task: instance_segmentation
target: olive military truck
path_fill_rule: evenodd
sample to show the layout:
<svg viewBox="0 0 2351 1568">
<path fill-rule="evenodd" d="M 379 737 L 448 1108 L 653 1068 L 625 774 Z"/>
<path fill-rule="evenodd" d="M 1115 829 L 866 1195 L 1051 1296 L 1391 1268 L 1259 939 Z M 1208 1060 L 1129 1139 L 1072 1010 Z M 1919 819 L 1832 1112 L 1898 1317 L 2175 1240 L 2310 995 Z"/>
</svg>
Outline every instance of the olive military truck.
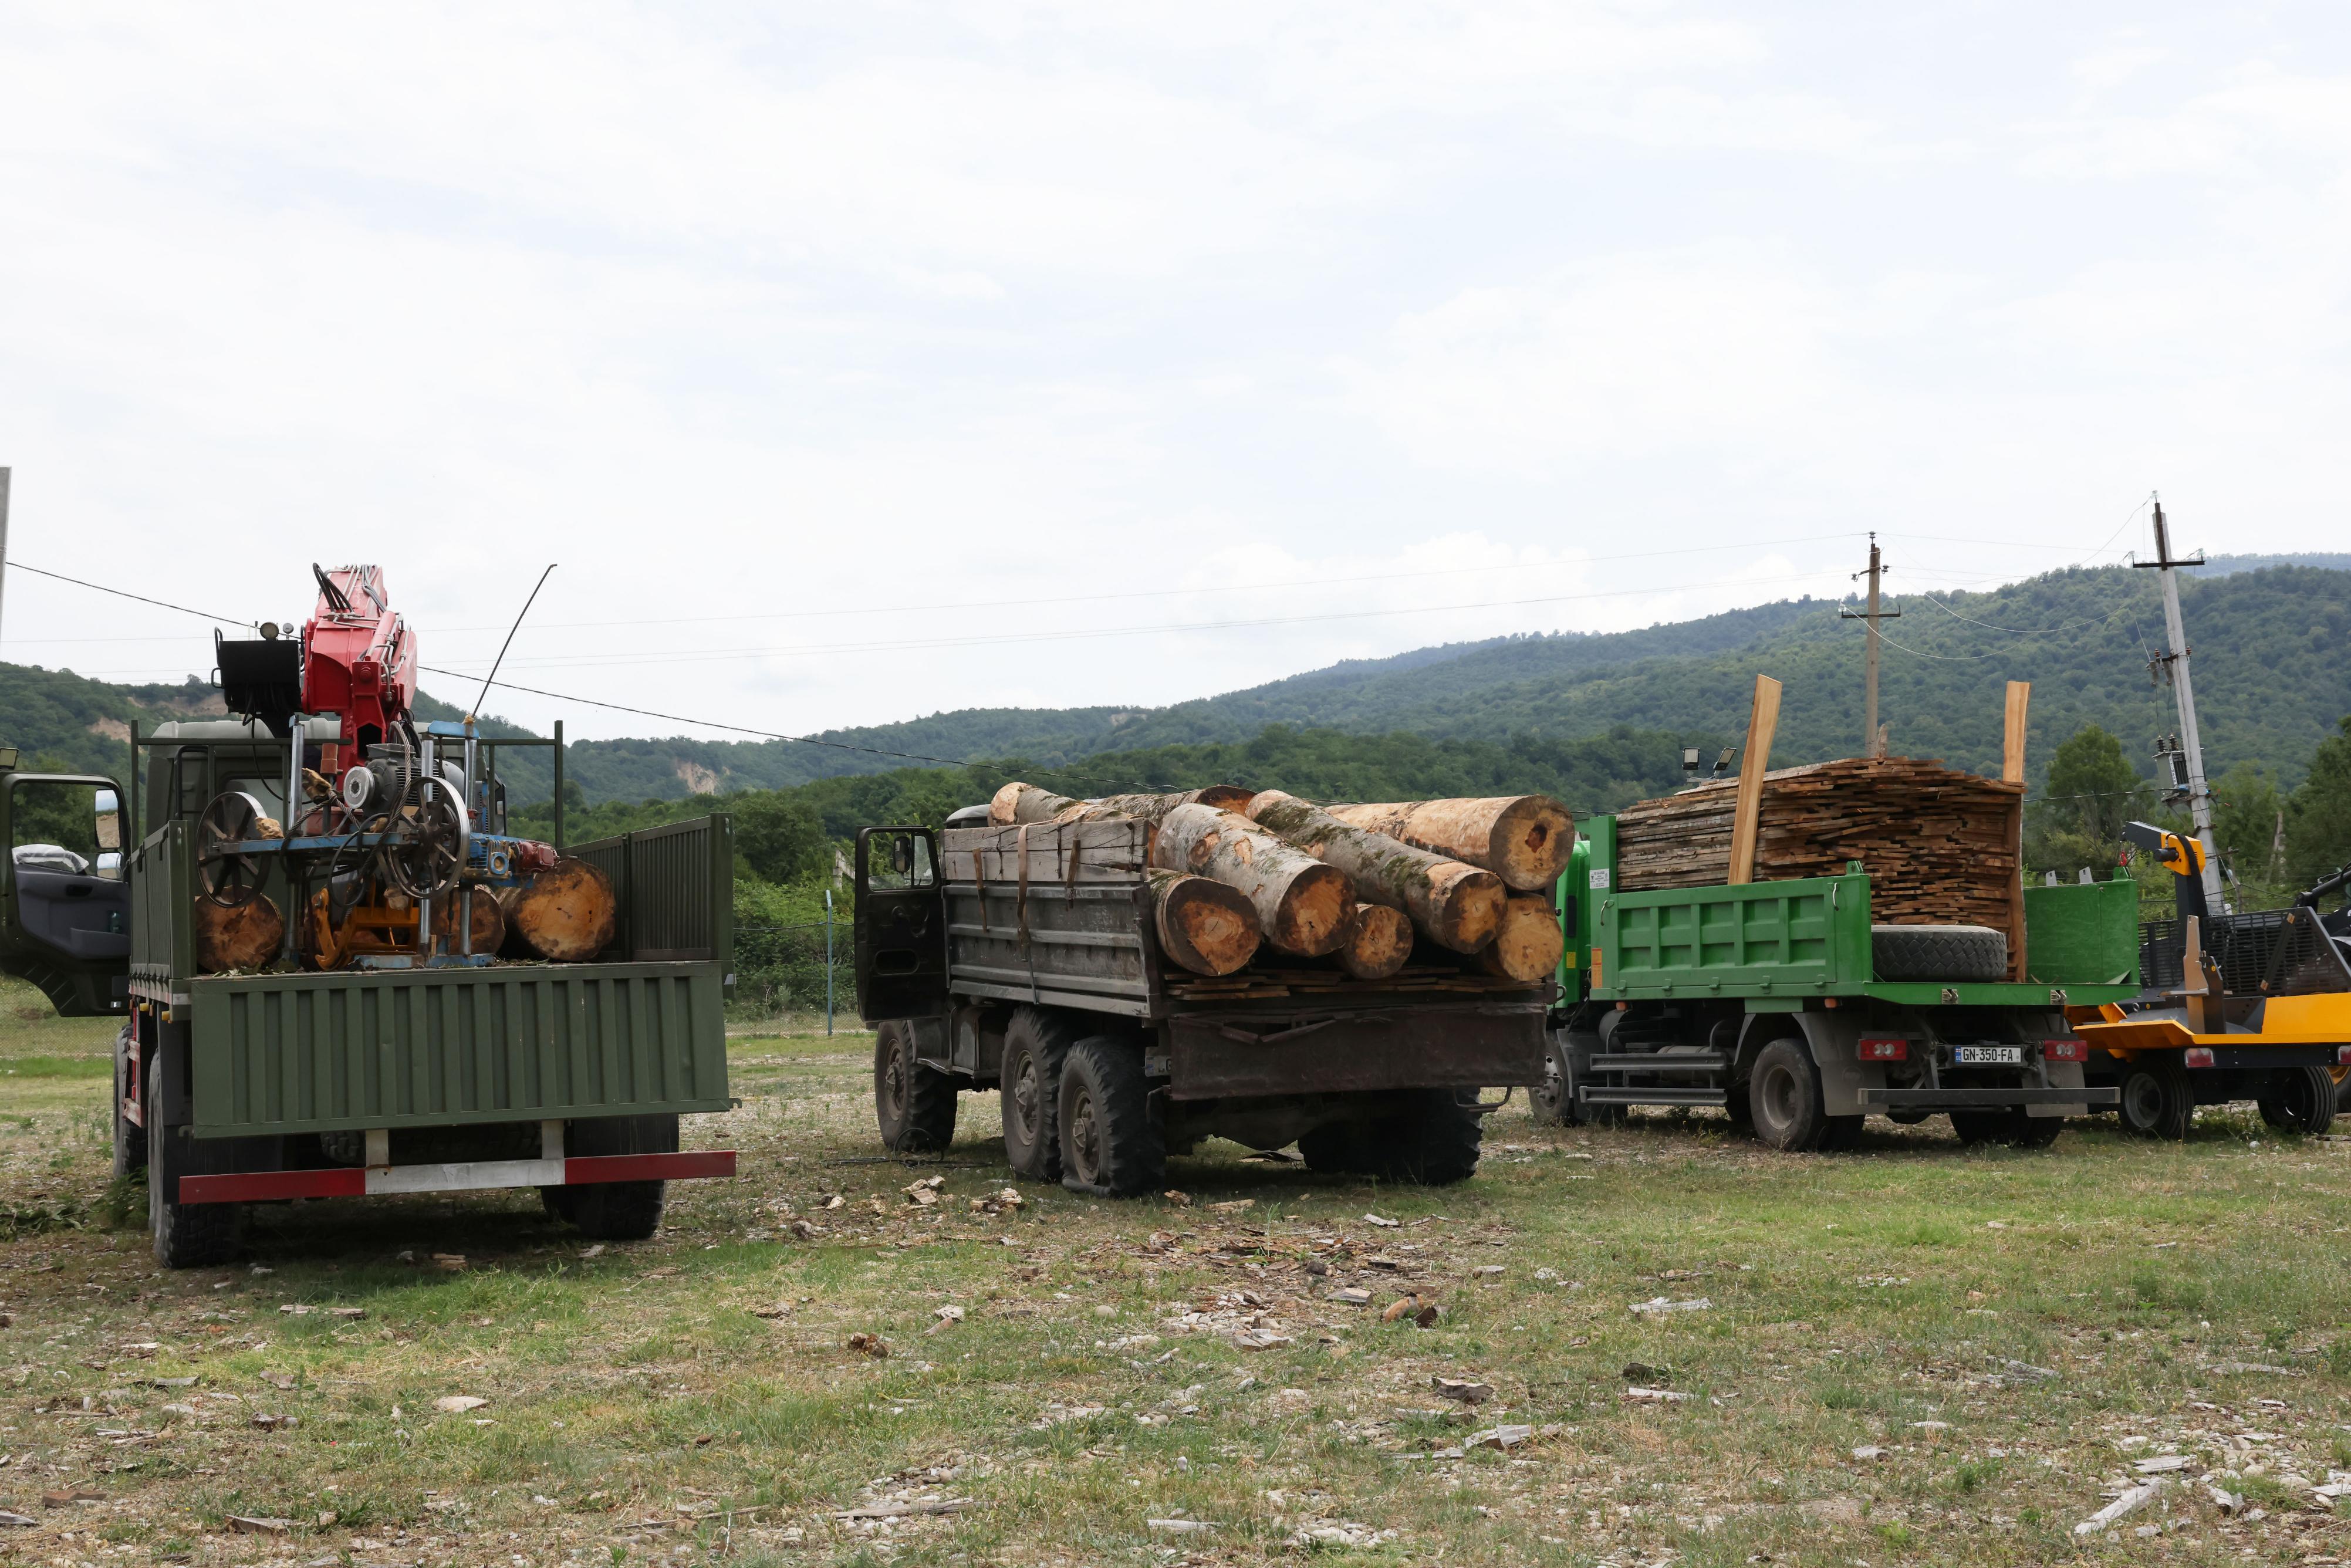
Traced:
<svg viewBox="0 0 2351 1568">
<path fill-rule="evenodd" d="M 855 984 L 862 1014 L 877 1025 L 874 1100 L 883 1138 L 893 1150 L 941 1149 L 951 1138 L 963 1090 L 998 1091 L 1007 1159 L 1019 1176 L 1111 1197 L 1157 1191 L 1167 1160 L 1216 1135 L 1263 1151 L 1296 1145 L 1311 1169 L 1435 1184 L 1463 1180 L 1475 1172 L 1485 1112 L 1479 1091 L 1541 1082 L 1552 982 L 1520 983 L 1437 967 L 1371 981 L 1298 968 L 1207 981 L 1167 961 L 1155 924 L 1146 857 L 1152 826 L 1138 820 L 1092 820 L 987 827 L 986 808 L 967 808 L 938 832 L 917 827 L 865 828 L 856 838 Z"/>
<path fill-rule="evenodd" d="M 12 847 L 0 932 L 0 967 L 34 982 L 65 1015 L 120 1015 L 112 1096 L 117 1175 L 145 1171 L 155 1256 L 169 1268 L 216 1264 L 233 1254 L 246 1206 L 312 1197 L 538 1187 L 549 1212 L 600 1237 L 643 1238 L 658 1225 L 667 1180 L 731 1175 L 732 1152 L 679 1152 L 679 1115 L 727 1108 L 722 996 L 731 936 L 731 830 L 721 816 L 561 849 L 508 833 L 500 749 L 552 746 L 561 801 L 560 740 L 483 738 L 471 722 L 423 724 L 411 714 L 415 641 L 387 603 L 374 567 L 319 570 L 319 611 L 298 635 L 216 645 L 227 719 L 171 724 L 130 737 L 131 790 L 111 779 L 0 772 L 0 827 Z"/>
</svg>

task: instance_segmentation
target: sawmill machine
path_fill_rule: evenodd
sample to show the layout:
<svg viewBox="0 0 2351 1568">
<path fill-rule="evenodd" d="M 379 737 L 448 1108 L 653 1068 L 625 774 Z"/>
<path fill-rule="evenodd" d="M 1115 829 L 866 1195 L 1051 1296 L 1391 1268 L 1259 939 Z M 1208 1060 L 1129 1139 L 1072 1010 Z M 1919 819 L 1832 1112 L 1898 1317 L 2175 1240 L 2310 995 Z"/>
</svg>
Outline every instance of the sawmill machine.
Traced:
<svg viewBox="0 0 2351 1568">
<path fill-rule="evenodd" d="M 476 720 L 419 722 L 415 715 L 417 639 L 388 601 L 381 569 L 368 564 L 330 570 L 312 566 L 319 594 L 313 616 L 298 632 L 264 622 L 258 638 L 214 642 L 224 704 L 287 742 L 281 821 L 250 789 L 225 789 L 206 804 L 196 825 L 195 868 L 202 895 L 225 911 L 250 906 L 277 865 L 287 894 L 284 956 L 319 969 L 485 965 L 493 953 L 475 951 L 475 900 L 556 865 L 554 846 L 506 833 L 505 788 L 480 768 Z"/>
<path fill-rule="evenodd" d="M 2068 1009 L 2077 1032 L 2089 1045 L 2088 1081 L 2119 1087 L 2119 1112 L 2126 1127 L 2143 1135 L 2185 1137 L 2196 1107 L 2252 1098 L 2266 1122 L 2281 1130 L 2317 1134 L 2329 1129 L 2351 1072 L 2351 914 L 2320 907 L 2351 885 L 2351 866 L 2322 880 L 2283 910 L 2215 914 L 2209 906 L 2203 847 L 2194 835 L 2135 821 L 2126 827 L 2125 839 L 2172 874 L 2178 916 L 2141 926 L 2141 993 L 2137 999 Z"/>
</svg>

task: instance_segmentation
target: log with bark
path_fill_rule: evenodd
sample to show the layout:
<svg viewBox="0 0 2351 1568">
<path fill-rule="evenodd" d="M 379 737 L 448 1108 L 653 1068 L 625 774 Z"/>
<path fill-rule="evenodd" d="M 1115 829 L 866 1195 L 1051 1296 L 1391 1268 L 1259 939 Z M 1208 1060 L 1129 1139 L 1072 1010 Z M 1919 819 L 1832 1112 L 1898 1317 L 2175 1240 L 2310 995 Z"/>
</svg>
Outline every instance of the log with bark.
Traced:
<svg viewBox="0 0 2351 1568">
<path fill-rule="evenodd" d="M 1245 806 L 1253 792 L 1233 786 L 1221 785 L 1176 793 L 1117 795 L 1076 800 L 1016 779 L 1001 788 L 990 800 L 990 822 L 998 825 L 1127 816 L 1155 823 L 1177 805 L 1198 803 L 1234 810 Z"/>
<path fill-rule="evenodd" d="M 1261 940 L 1256 912 L 1240 891 L 1211 878 L 1155 868 L 1146 873 L 1153 894 L 1157 934 L 1162 952 L 1170 961 L 1193 973 L 1214 977 L 1228 975 L 1244 967 L 1257 952 Z"/>
<path fill-rule="evenodd" d="M 1575 840 L 1572 817 L 1563 804 L 1543 794 L 1509 797 L 1331 806 L 1329 813 L 1349 825 L 1387 836 L 1420 849 L 1493 873 L 1515 891 L 1547 891 L 1564 869 Z"/>
<path fill-rule="evenodd" d="M 1416 942 L 1412 922 L 1404 912 L 1383 904 L 1359 903 L 1356 907 L 1356 926 L 1353 938 L 1325 961 L 1335 963 L 1350 977 L 1360 980 L 1382 980 L 1395 975 L 1409 960 Z"/>
<path fill-rule="evenodd" d="M 506 925 L 507 948 L 543 959 L 569 962 L 590 960 L 610 943 L 617 927 L 617 902 L 611 881 L 601 870 L 589 862 L 566 856 L 552 868 L 497 891 L 497 903 Z"/>
<path fill-rule="evenodd" d="M 246 971 L 264 967 L 278 956 L 285 936 L 284 916 L 277 904 L 266 896 L 257 894 L 244 904 L 227 908 L 201 894 L 193 900 L 193 927 L 195 964 L 201 972 Z"/>
<path fill-rule="evenodd" d="M 1384 834 L 1350 825 L 1320 808 L 1280 791 L 1265 791 L 1252 799 L 1248 816 L 1288 843 L 1348 873 L 1358 900 L 1405 911 L 1416 927 L 1446 947 L 1463 953 L 1475 952 L 1490 941 L 1500 921 L 1506 894 L 1501 880 L 1492 873 L 1408 845 Z"/>
<path fill-rule="evenodd" d="M 1495 941 L 1479 955 L 1479 965 L 1487 972 L 1531 985 L 1551 977 L 1557 969 L 1564 952 L 1564 937 L 1560 917 L 1547 894 L 1525 894 L 1510 896 Z"/>
<path fill-rule="evenodd" d="M 1289 845 L 1238 813 L 1195 802 L 1176 806 L 1163 817 L 1151 853 L 1155 866 L 1208 877 L 1241 891 L 1254 909 L 1264 940 L 1283 952 L 1315 957 L 1341 948 L 1353 935 L 1357 897 L 1348 874 Z"/>
<path fill-rule="evenodd" d="M 433 925 L 443 952 L 453 955 L 465 951 L 482 956 L 495 956 L 504 944 L 507 925 L 495 891 L 487 887 L 475 886 L 462 892 L 462 900 L 470 910 L 471 949 L 462 949 L 457 913 L 461 900 L 461 893 L 453 892 L 433 899 Z"/>
</svg>

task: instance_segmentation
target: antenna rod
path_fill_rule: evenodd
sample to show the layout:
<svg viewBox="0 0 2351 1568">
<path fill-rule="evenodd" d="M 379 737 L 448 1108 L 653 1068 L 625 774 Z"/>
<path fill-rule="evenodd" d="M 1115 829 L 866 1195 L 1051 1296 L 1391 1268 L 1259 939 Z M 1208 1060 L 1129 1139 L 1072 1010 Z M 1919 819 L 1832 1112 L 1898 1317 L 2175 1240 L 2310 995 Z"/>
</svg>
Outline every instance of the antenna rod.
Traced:
<svg viewBox="0 0 2351 1568">
<path fill-rule="evenodd" d="M 500 651 L 468 716 L 479 715 L 505 655 L 523 620 L 556 564 L 551 562 L 545 570 L 509 631 Z"/>
</svg>

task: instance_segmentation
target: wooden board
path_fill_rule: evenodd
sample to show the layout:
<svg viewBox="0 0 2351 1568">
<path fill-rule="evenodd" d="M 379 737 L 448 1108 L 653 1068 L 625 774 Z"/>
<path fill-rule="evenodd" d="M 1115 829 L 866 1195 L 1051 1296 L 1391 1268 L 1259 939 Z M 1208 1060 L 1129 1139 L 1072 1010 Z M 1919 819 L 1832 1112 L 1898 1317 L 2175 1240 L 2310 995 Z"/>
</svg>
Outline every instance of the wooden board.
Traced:
<svg viewBox="0 0 2351 1568">
<path fill-rule="evenodd" d="M 1138 820 L 1113 819 L 1102 821 L 1036 823 L 947 830 L 939 837 L 942 871 L 946 883 L 1008 885 L 1050 883 L 1137 883 L 1145 877 L 1151 826 Z"/>
<path fill-rule="evenodd" d="M 2020 862 L 2022 783 L 1984 779 L 1920 758 L 1846 758 L 1771 772 L 1761 779 L 1753 879 L 1766 881 L 1841 874 L 1855 860 L 1871 875 L 1873 919 L 1888 924 L 1977 924 L 2009 936 L 2012 970 L 2024 955 Z M 1730 869 L 1737 786 L 1727 780 L 1635 805 L 1618 815 L 1616 885 L 1625 892 L 1725 884 Z"/>
</svg>

